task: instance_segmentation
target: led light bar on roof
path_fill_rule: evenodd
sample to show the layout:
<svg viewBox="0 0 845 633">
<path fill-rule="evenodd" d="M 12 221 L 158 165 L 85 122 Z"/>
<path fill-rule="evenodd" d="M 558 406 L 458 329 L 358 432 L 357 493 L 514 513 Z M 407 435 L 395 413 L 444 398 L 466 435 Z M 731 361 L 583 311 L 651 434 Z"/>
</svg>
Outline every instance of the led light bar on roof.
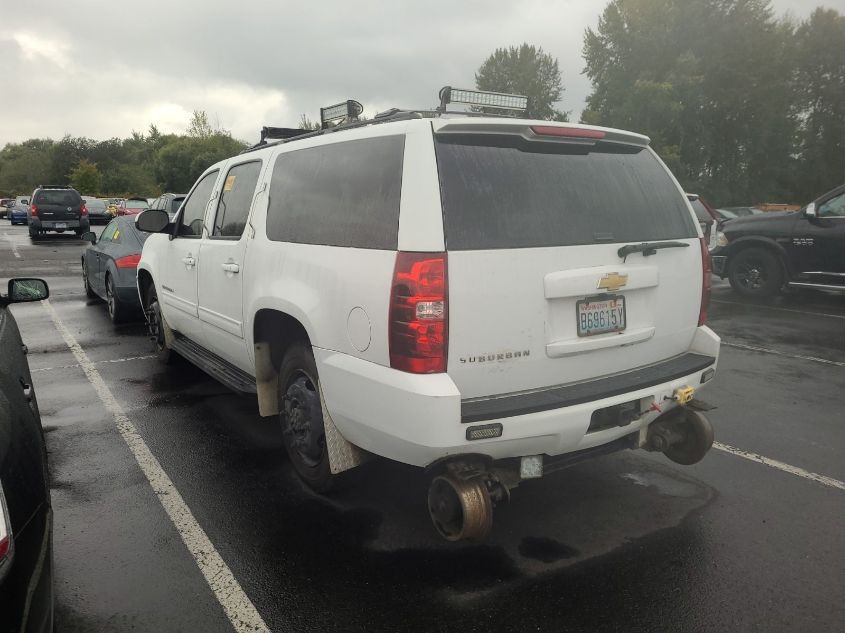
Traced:
<svg viewBox="0 0 845 633">
<path fill-rule="evenodd" d="M 358 102 L 354 100 L 347 100 L 347 101 L 320 109 L 320 114 L 321 124 L 323 128 L 327 127 L 328 122 L 345 118 L 356 119 L 363 111 L 363 106 Z"/>
<path fill-rule="evenodd" d="M 528 107 L 528 96 L 519 95 L 453 88 L 448 85 L 440 90 L 441 106 L 441 111 L 445 111 L 447 103 L 458 103 L 506 110 L 525 111 Z"/>
</svg>

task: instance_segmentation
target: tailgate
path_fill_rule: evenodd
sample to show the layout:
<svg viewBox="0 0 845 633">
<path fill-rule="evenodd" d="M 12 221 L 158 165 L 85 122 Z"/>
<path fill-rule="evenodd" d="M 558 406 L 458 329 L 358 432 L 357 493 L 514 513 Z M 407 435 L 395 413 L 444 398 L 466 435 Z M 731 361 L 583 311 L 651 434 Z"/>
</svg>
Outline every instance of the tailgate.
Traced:
<svg viewBox="0 0 845 633">
<path fill-rule="evenodd" d="M 624 264 L 616 253 L 620 245 L 584 246 L 449 253 L 449 347 L 448 372 L 465 398 L 511 393 L 591 379 L 655 363 L 688 351 L 697 325 L 701 294 L 701 250 L 697 239 L 687 239 L 688 247 L 662 250 L 648 257 L 633 253 Z M 588 315 L 609 329 L 624 325 L 624 329 L 585 335 Z M 626 284 L 613 291 L 598 289 L 599 285 L 619 284 L 623 278 Z M 590 299 L 597 310 L 579 309 L 578 303 Z"/>
<path fill-rule="evenodd" d="M 680 188 L 662 163 L 644 143 L 578 139 L 536 139 L 516 122 L 511 135 L 503 123 L 501 137 L 487 126 L 484 134 L 472 134 L 467 124 L 457 134 L 441 133 L 435 136 L 448 261 L 449 315 L 448 372 L 466 399 L 527 391 L 597 378 L 666 360 L 688 351 L 697 326 L 702 292 L 702 253 L 695 219 Z M 620 247 L 648 242 L 669 247 L 619 256 Z"/>
<path fill-rule="evenodd" d="M 35 199 L 38 211 L 38 217 L 43 221 L 59 221 L 80 220 L 80 214 L 81 198 L 72 191 L 48 191 L 41 191 Z"/>
</svg>

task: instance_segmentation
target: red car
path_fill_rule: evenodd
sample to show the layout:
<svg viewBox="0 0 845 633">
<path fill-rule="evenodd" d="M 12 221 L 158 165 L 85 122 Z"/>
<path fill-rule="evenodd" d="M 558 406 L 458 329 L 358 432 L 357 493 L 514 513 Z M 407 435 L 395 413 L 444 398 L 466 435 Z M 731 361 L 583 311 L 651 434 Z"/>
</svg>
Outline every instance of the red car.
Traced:
<svg viewBox="0 0 845 633">
<path fill-rule="evenodd" d="M 147 198 L 129 198 L 120 202 L 118 206 L 117 212 L 117 216 L 132 215 L 138 214 L 150 207 L 146 199 Z"/>
</svg>

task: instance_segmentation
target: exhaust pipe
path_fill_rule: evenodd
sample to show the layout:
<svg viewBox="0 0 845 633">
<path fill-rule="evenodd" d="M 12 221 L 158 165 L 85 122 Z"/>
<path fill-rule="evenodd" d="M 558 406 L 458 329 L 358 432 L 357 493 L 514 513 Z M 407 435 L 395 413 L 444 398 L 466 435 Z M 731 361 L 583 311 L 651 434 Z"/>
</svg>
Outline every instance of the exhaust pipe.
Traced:
<svg viewBox="0 0 845 633">
<path fill-rule="evenodd" d="M 714 439 L 714 433 L 712 425 L 704 415 L 685 407 L 677 407 L 659 418 L 649 426 L 646 444 L 646 450 L 662 452 L 671 460 L 682 465 L 691 465 L 701 461 L 712 446 Z"/>
<path fill-rule="evenodd" d="M 435 528 L 440 535 L 450 541 L 468 540 L 477 542 L 485 539 L 492 527 L 493 505 L 490 494 L 483 476 L 477 476 L 462 478 L 454 472 L 447 472 L 433 478 L 428 491 L 428 509 Z"/>
</svg>

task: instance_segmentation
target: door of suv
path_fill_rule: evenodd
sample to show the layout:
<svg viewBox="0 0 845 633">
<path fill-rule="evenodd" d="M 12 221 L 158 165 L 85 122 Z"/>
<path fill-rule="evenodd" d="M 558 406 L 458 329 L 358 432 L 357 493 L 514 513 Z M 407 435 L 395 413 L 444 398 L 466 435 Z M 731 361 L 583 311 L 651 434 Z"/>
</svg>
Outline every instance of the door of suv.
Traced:
<svg viewBox="0 0 845 633">
<path fill-rule="evenodd" d="M 210 201 L 214 199 L 219 170 L 214 170 L 202 176 L 194 187 L 176 220 L 176 225 L 173 238 L 169 243 L 166 266 L 163 271 L 162 294 L 161 300 L 164 307 L 165 317 L 173 329 L 191 338 L 197 338 L 201 332 L 197 309 L 197 267 L 199 262 L 205 218 Z"/>
<path fill-rule="evenodd" d="M 226 173 L 208 234 L 202 240 L 202 260 L 198 266 L 198 315 L 203 324 L 204 340 L 212 350 L 231 362 L 248 371 L 249 359 L 244 340 L 242 292 L 244 256 L 248 240 L 246 229 L 247 221 L 263 166 L 259 159 L 232 165 Z"/>
</svg>

